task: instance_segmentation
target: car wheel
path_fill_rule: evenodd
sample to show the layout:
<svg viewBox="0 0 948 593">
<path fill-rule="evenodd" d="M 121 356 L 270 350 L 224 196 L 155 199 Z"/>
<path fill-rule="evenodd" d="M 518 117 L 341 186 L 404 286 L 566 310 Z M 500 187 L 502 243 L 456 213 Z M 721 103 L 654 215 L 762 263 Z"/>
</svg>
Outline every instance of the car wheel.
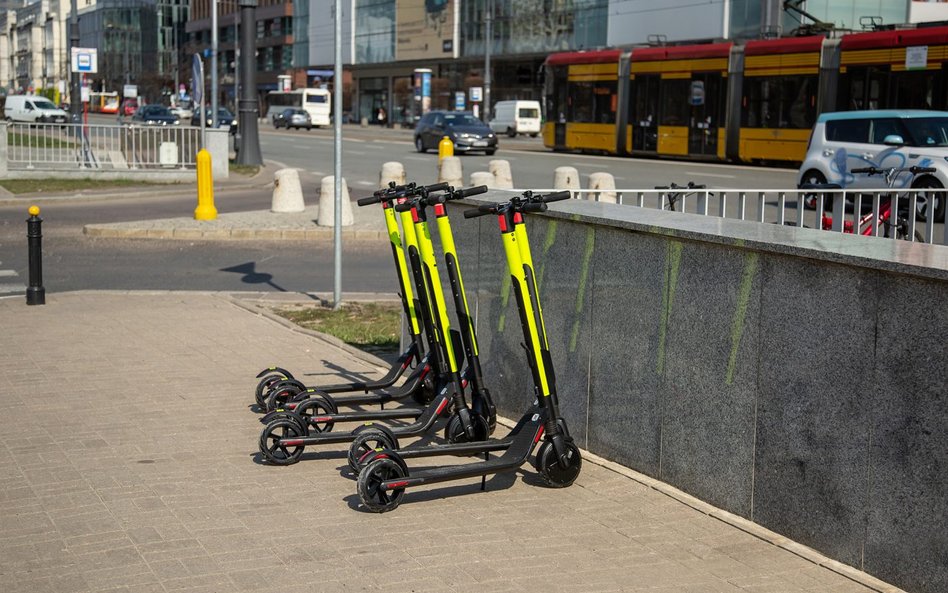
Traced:
<svg viewBox="0 0 948 593">
<path fill-rule="evenodd" d="M 487 156 L 491 156 L 495 154 L 496 150 L 497 149 L 489 149 L 484 151 Z"/>
<path fill-rule="evenodd" d="M 507 136 L 512 138 L 516 136 L 516 131 L 512 128 L 508 127 L 506 131 Z"/>
<path fill-rule="evenodd" d="M 941 192 L 918 192 L 916 202 L 916 215 L 918 220 L 927 221 L 929 212 L 934 212 L 934 222 L 944 222 L 945 218 L 945 194 Z M 913 189 L 942 189 L 943 185 L 934 177 L 926 176 L 912 185 Z"/>
<path fill-rule="evenodd" d="M 532 138 L 536 138 L 538 135 L 538 133 L 531 133 L 530 136 Z"/>
<path fill-rule="evenodd" d="M 821 172 L 814 170 L 809 170 L 804 175 L 800 184 L 810 184 L 817 185 L 826 183 L 826 178 Z M 805 209 L 811 210 L 816 208 L 817 200 L 817 194 L 803 194 L 802 199 L 803 205 Z M 831 197 L 827 197 L 824 201 L 824 209 L 831 210 Z"/>
<path fill-rule="evenodd" d="M 428 152 L 421 137 L 421 136 L 415 136 L 415 147 L 418 153 L 423 153 Z"/>
</svg>

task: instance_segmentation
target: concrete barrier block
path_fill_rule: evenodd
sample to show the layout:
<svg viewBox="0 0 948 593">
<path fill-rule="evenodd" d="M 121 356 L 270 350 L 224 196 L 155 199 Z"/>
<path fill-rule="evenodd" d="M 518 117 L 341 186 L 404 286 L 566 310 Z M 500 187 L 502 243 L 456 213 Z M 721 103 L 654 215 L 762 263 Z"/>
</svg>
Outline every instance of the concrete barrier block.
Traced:
<svg viewBox="0 0 948 593">
<path fill-rule="evenodd" d="M 335 223 L 335 180 L 334 176 L 327 176 L 322 179 L 319 200 L 319 204 L 317 220 L 317 225 L 332 227 Z M 342 226 L 351 226 L 353 223 L 353 214 L 347 184 L 345 178 L 341 178 L 341 198 L 342 203 L 341 218 L 341 222 Z"/>
<path fill-rule="evenodd" d="M 572 190 L 576 190 L 580 189 L 579 176 L 577 168 L 569 166 L 563 166 L 555 168 L 553 189 L 562 190 L 567 189 Z"/>
<path fill-rule="evenodd" d="M 617 203 L 617 194 L 614 176 L 606 172 L 594 172 L 589 175 L 588 184 L 588 189 L 593 190 L 602 190 L 597 194 L 589 194 L 589 199 L 607 203 Z"/>
<path fill-rule="evenodd" d="M 298 170 L 289 168 L 277 170 L 274 175 L 274 187 L 272 195 L 271 211 L 281 213 L 298 212 L 302 212 L 305 208 L 304 200 Z"/>
<path fill-rule="evenodd" d="M 446 182 L 450 185 L 456 187 L 463 187 L 463 172 L 461 162 L 459 157 L 451 156 L 445 157 L 440 161 L 439 166 L 438 182 Z"/>
<path fill-rule="evenodd" d="M 485 185 L 489 188 L 496 188 L 496 178 L 493 173 L 486 171 L 478 171 L 472 173 L 470 177 L 470 186 L 474 186 Z"/>
<path fill-rule="evenodd" d="M 404 185 L 406 182 L 406 173 L 403 164 L 399 162 L 392 161 L 383 163 L 380 173 L 379 184 L 379 189 L 384 189 L 388 187 L 390 182 L 394 182 L 397 185 Z"/>
<path fill-rule="evenodd" d="M 501 159 L 496 159 L 489 162 L 488 169 L 494 177 L 494 185 L 488 186 L 500 189 L 514 189 L 511 169 L 509 161 Z"/>
</svg>

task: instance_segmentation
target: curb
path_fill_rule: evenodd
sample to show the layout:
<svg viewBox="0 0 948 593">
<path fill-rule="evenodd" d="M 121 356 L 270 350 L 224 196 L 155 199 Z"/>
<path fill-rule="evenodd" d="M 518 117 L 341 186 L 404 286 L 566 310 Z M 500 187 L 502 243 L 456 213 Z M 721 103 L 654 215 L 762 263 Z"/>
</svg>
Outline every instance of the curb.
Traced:
<svg viewBox="0 0 948 593">
<path fill-rule="evenodd" d="M 319 241 L 331 240 L 334 236 L 332 228 L 294 229 L 262 229 L 245 227 L 224 229 L 164 228 L 125 228 L 113 227 L 108 224 L 91 224 L 83 227 L 83 234 L 95 238 L 188 240 L 274 240 Z M 389 241 L 389 236 L 383 231 L 360 229 L 344 230 L 340 233 L 342 238 L 354 241 Z"/>
</svg>

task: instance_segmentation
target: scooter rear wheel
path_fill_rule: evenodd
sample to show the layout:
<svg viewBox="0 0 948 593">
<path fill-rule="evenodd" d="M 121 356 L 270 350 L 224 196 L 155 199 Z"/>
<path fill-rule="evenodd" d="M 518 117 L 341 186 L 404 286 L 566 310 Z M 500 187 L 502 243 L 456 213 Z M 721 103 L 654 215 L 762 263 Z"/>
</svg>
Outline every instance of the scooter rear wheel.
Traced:
<svg viewBox="0 0 948 593">
<path fill-rule="evenodd" d="M 348 464 L 355 474 L 358 476 L 371 459 L 369 454 L 377 450 L 386 449 L 393 449 L 397 448 L 397 444 L 393 442 L 387 434 L 380 430 L 374 429 L 368 429 L 359 433 L 350 446 L 348 453 Z"/>
<path fill-rule="evenodd" d="M 278 419 L 268 424 L 261 434 L 259 445 L 262 454 L 265 460 L 274 465 L 290 465 L 298 462 L 306 446 L 300 445 L 288 447 L 279 443 L 281 439 L 290 439 L 304 436 L 300 431 L 296 422 L 284 419 Z"/>
<path fill-rule="evenodd" d="M 567 449 L 567 468 L 562 467 L 558 461 L 553 443 L 545 440 L 537 452 L 535 466 L 545 484 L 556 489 L 570 486 L 579 475 L 582 464 L 582 460 L 579 449 L 572 441 L 566 441 L 565 445 Z"/>
<path fill-rule="evenodd" d="M 260 380 L 255 390 L 255 399 L 257 404 L 261 409 L 265 409 L 270 389 L 274 385 L 278 382 L 286 379 L 286 377 L 280 374 L 268 374 Z"/>
<path fill-rule="evenodd" d="M 311 432 L 331 432 L 334 426 L 334 421 L 331 420 L 319 422 L 313 419 L 337 413 L 336 408 L 321 397 L 315 396 L 307 399 L 296 405 L 294 411 L 306 424 Z"/>
<path fill-rule="evenodd" d="M 282 407 L 291 400 L 303 390 L 299 389 L 296 385 L 290 384 L 283 385 L 270 391 L 266 401 L 266 412 L 272 411 Z"/>
<path fill-rule="evenodd" d="M 359 475 L 357 482 L 357 490 L 361 501 L 370 512 L 380 513 L 394 510 L 399 505 L 404 494 L 404 488 L 400 488 L 389 491 L 384 490 L 380 488 L 382 482 L 408 476 L 404 468 L 391 458 L 386 457 L 377 459 L 368 465 Z"/>
</svg>

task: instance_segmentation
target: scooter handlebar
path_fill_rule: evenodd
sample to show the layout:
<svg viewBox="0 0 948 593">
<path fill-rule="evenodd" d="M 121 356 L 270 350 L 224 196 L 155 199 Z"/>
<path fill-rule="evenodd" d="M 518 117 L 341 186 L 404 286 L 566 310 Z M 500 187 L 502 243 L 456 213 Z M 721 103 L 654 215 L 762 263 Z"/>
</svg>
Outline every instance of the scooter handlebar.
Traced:
<svg viewBox="0 0 948 593">
<path fill-rule="evenodd" d="M 542 202 L 547 203 L 571 199 L 571 191 L 567 190 L 556 192 L 542 196 Z"/>
<path fill-rule="evenodd" d="M 367 197 L 361 198 L 357 200 L 357 206 L 365 206 L 381 202 L 382 197 L 377 195 L 373 195 Z"/>
<path fill-rule="evenodd" d="M 446 199 L 459 199 L 488 192 L 489 188 L 485 185 L 481 185 L 468 188 L 464 188 L 453 191 Z"/>
<path fill-rule="evenodd" d="M 426 192 L 432 192 L 449 190 L 451 186 L 446 182 L 441 182 L 423 187 Z"/>
<path fill-rule="evenodd" d="M 496 213 L 496 205 L 490 204 L 486 204 L 478 207 L 479 208 L 466 210 L 465 209 L 464 214 L 464 218 L 473 218 L 490 214 Z"/>
<path fill-rule="evenodd" d="M 545 202 L 531 202 L 526 204 L 521 207 L 521 211 L 525 213 L 532 212 L 544 212 L 549 208 Z"/>
</svg>

